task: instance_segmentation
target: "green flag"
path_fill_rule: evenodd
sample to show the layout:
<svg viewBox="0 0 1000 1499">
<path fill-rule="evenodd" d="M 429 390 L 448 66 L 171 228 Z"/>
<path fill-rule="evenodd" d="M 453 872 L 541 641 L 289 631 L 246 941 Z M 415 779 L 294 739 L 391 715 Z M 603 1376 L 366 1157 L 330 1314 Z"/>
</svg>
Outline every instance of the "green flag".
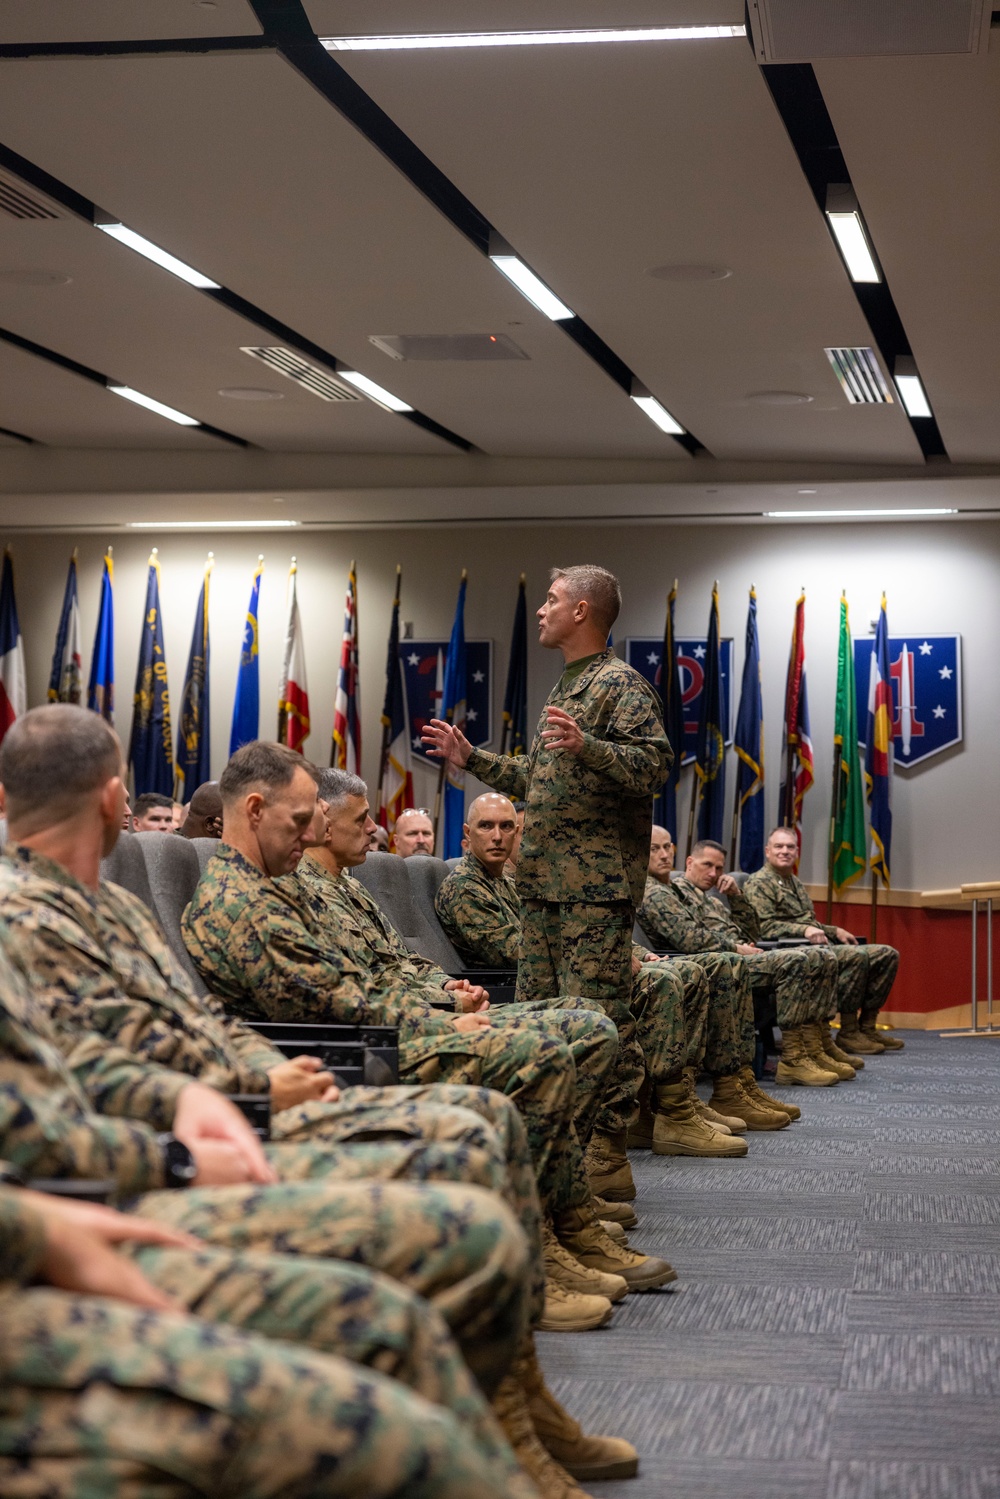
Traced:
<svg viewBox="0 0 1000 1499">
<path fill-rule="evenodd" d="M 849 625 L 847 595 L 842 595 L 840 603 L 840 626 L 834 738 L 834 753 L 840 757 L 839 773 L 835 785 L 831 839 L 833 884 L 838 890 L 858 879 L 867 869 L 867 856 L 864 812 L 864 791 L 860 765 L 857 728 L 854 659 Z"/>
</svg>

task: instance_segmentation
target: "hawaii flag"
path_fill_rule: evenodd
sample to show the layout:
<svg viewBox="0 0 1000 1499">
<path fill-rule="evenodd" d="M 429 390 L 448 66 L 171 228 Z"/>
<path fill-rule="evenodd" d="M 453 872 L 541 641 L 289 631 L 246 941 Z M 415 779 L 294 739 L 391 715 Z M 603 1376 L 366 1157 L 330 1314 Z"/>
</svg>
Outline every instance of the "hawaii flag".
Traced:
<svg viewBox="0 0 1000 1499">
<path fill-rule="evenodd" d="M 14 721 L 26 711 L 26 678 L 23 641 L 18 620 L 15 598 L 12 560 L 9 549 L 5 551 L 0 583 L 0 741 Z"/>
<path fill-rule="evenodd" d="M 301 754 L 310 730 L 309 705 L 302 630 L 297 598 L 297 563 L 293 557 L 289 575 L 287 593 L 287 612 L 282 670 L 279 682 L 278 721 L 277 740 Z"/>
<path fill-rule="evenodd" d="M 358 691 L 358 635 L 356 566 L 352 561 L 349 576 L 345 607 L 344 629 L 335 703 L 331 764 L 334 768 L 350 770 L 359 775 L 361 770 L 361 732 Z"/>
</svg>

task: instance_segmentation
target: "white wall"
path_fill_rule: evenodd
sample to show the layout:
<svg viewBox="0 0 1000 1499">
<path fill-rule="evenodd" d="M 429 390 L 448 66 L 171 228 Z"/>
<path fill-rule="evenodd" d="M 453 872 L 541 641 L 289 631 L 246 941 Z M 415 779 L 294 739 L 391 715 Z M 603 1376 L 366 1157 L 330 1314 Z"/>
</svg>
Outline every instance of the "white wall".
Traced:
<svg viewBox="0 0 1000 1499">
<path fill-rule="evenodd" d="M 206 551 L 216 552 L 210 604 L 213 764 L 216 774 L 225 760 L 239 647 L 254 565 L 261 549 L 267 558 L 260 605 L 262 734 L 274 733 L 288 558 L 297 551 L 313 726 L 307 751 L 323 764 L 328 758 L 348 562 L 357 559 L 365 775 L 375 780 L 386 642 L 396 562 L 404 565 L 402 619 L 412 621 L 416 638 L 449 634 L 461 567 L 470 569 L 466 634 L 495 639 L 495 719 L 498 723 L 518 573 L 526 570 L 532 607 L 542 598 L 549 565 L 594 560 L 610 567 L 621 577 L 626 603 L 614 637 L 662 633 L 666 590 L 679 576 L 678 633 L 699 635 L 706 631 L 712 580 L 719 578 L 723 634 L 735 637 L 735 686 L 739 688 L 748 586 L 757 586 L 767 732 L 768 817 L 775 811 L 780 765 L 781 712 L 794 602 L 801 586 L 806 586 L 808 675 L 817 784 L 806 799 L 803 875 L 824 879 L 840 590 L 846 587 L 855 637 L 865 635 L 886 589 L 891 633 L 962 633 L 964 667 L 964 745 L 897 777 L 894 788 L 893 885 L 901 889 L 939 888 L 1000 875 L 1000 803 L 997 764 L 1000 699 L 995 646 L 1000 637 L 1000 524 L 947 522 L 857 526 L 614 526 L 454 529 L 301 533 L 293 538 L 246 534 L 114 536 L 117 728 L 127 742 L 149 547 L 159 545 L 164 623 L 172 700 L 179 701 Z M 43 703 L 68 557 L 78 545 L 86 676 L 95 625 L 103 545 L 93 535 L 12 535 L 19 613 L 26 646 L 30 703 Z M 534 647 L 530 653 L 530 715 L 535 718 L 559 669 L 559 659 Z M 434 778 L 421 770 L 417 794 L 432 798 Z M 734 772 L 731 754 L 726 771 L 731 791 Z"/>
</svg>

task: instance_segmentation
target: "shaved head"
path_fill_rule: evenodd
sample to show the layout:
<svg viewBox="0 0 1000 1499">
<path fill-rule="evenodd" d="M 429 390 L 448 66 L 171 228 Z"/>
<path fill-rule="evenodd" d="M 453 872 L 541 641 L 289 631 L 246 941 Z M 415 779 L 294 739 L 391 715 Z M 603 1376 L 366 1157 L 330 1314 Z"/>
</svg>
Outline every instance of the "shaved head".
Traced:
<svg viewBox="0 0 1000 1499">
<path fill-rule="evenodd" d="M 498 879 L 502 877 L 505 864 L 510 856 L 518 826 L 517 814 L 513 802 L 503 794 L 488 792 L 481 795 L 471 804 L 464 830 L 470 854 L 479 862 L 490 876 Z"/>
</svg>

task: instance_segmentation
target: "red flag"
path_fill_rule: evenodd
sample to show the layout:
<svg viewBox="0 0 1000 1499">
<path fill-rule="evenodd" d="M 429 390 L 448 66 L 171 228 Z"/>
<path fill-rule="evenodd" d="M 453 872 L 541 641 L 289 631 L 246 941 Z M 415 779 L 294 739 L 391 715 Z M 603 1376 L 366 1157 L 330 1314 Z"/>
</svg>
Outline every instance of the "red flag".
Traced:
<svg viewBox="0 0 1000 1499">
<path fill-rule="evenodd" d="M 358 645 L 357 586 L 355 564 L 351 562 L 345 606 L 344 628 L 335 704 L 331 764 L 334 768 L 349 769 L 360 776 L 361 768 L 361 730 L 358 691 Z"/>
<path fill-rule="evenodd" d="M 297 567 L 293 558 L 288 581 L 288 604 L 282 672 L 279 683 L 278 724 L 277 738 L 280 742 L 301 753 L 310 731 L 310 716 L 301 622 L 298 608 L 296 583 Z"/>
</svg>

